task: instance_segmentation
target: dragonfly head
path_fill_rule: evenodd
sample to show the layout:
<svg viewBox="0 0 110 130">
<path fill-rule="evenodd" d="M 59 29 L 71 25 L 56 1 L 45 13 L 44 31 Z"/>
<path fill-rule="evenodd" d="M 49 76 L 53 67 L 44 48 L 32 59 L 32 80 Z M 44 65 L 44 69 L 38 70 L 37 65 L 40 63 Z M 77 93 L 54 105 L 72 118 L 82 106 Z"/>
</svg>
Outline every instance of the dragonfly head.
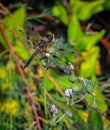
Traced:
<svg viewBox="0 0 110 130">
<path fill-rule="evenodd" d="M 55 41 L 55 35 L 53 34 L 47 34 L 46 38 L 47 37 L 49 41 L 50 42 Z"/>
</svg>

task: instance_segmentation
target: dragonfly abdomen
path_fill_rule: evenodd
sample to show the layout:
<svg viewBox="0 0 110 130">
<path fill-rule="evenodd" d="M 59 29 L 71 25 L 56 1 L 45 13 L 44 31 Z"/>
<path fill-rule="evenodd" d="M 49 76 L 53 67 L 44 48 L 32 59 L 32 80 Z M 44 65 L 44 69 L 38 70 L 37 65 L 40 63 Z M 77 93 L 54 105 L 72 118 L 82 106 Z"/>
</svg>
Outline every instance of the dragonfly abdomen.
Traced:
<svg viewBox="0 0 110 130">
<path fill-rule="evenodd" d="M 25 64 L 23 68 L 23 70 L 32 62 L 35 57 L 39 52 L 39 49 L 36 49 L 32 55 Z"/>
</svg>

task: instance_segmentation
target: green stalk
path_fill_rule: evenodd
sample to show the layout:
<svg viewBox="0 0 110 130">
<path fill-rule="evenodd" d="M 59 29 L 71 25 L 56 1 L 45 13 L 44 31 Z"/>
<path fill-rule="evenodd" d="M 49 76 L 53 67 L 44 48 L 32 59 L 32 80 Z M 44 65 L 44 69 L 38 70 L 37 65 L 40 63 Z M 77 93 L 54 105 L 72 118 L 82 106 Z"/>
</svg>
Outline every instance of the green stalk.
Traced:
<svg viewBox="0 0 110 130">
<path fill-rule="evenodd" d="M 45 115 L 47 119 L 47 111 L 46 102 L 47 102 L 46 99 L 47 101 L 46 96 L 46 82 L 47 78 L 46 74 L 46 70 L 44 70 L 44 89 L 43 87 L 44 91 L 43 90 L 44 94 L 44 105 Z"/>
</svg>

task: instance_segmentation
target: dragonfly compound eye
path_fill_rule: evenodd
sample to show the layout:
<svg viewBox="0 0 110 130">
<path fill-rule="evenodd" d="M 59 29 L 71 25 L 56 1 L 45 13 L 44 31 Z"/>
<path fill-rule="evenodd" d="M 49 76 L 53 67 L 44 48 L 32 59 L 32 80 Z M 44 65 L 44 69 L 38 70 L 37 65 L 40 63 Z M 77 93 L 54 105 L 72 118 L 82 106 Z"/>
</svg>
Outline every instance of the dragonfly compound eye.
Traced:
<svg viewBox="0 0 110 130">
<path fill-rule="evenodd" d="M 55 40 L 55 35 L 53 34 L 47 34 L 46 38 L 47 37 L 49 41 L 50 42 Z"/>
</svg>

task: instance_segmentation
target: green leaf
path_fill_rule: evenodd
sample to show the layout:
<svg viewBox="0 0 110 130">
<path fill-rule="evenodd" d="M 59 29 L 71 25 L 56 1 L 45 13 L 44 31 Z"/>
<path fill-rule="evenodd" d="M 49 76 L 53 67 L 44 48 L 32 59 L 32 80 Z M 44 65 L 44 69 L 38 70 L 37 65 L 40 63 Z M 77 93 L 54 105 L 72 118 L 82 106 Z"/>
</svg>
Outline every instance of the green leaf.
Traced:
<svg viewBox="0 0 110 130">
<path fill-rule="evenodd" d="M 104 36 L 105 32 L 105 30 L 104 30 L 100 31 L 100 32 L 89 35 L 85 35 L 79 38 L 77 42 L 76 41 L 75 46 L 81 50 L 86 50 L 86 51 L 91 49 L 95 44 L 97 44 L 100 39 Z"/>
<path fill-rule="evenodd" d="M 96 78 L 96 83 L 97 83 L 94 90 L 96 97 L 96 102 L 99 110 L 100 109 L 103 113 L 107 111 L 107 105 L 105 101 L 105 97 L 102 93 L 100 89 L 100 85 L 99 87 L 98 82 Z"/>
<path fill-rule="evenodd" d="M 74 45 L 74 41 L 78 40 L 79 38 L 83 36 L 83 33 L 81 29 L 80 24 L 75 14 L 74 13 L 68 25 L 68 38 L 72 45 L 73 43 Z"/>
<path fill-rule="evenodd" d="M 93 108 L 97 108 L 102 111 L 100 112 L 104 112 L 103 113 L 107 111 L 107 105 L 105 101 L 105 98 L 100 89 L 100 86 L 98 86 L 98 81 L 96 78 L 92 79 L 96 81 L 96 84 L 94 88 L 95 97 L 91 96 L 92 95 L 88 95 L 86 96 L 86 100 L 88 104 L 88 105 L 92 106 Z"/>
<path fill-rule="evenodd" d="M 57 75 L 57 77 L 54 77 L 55 82 L 58 84 L 59 88 L 64 89 L 69 88 L 71 85 L 72 84 L 68 81 L 68 77 L 67 76 L 63 76 L 63 77 Z M 48 91 L 54 89 L 54 87 L 50 80 L 48 79 L 47 78 L 46 84 Z M 64 83 L 64 81 L 65 81 L 65 82 Z"/>
<path fill-rule="evenodd" d="M 25 48 L 22 43 L 18 40 L 16 40 L 16 46 L 15 44 L 14 48 L 16 52 L 23 60 L 27 60 L 30 56 L 30 54 Z"/>
<path fill-rule="evenodd" d="M 66 9 L 64 7 L 60 5 L 56 6 L 55 5 L 52 9 L 52 11 L 53 15 L 57 17 L 66 25 L 68 24 L 68 17 Z"/>
<path fill-rule="evenodd" d="M 23 30 L 21 29 L 24 25 L 24 23 L 26 16 L 26 9 L 25 8 L 21 8 L 19 9 L 12 14 L 14 18 L 10 17 L 10 15 L 5 17 L 6 18 L 2 21 L 5 23 L 10 27 L 8 28 L 11 28 L 16 31 L 17 30 L 21 30 L 19 29 Z M 16 38 L 14 36 L 11 31 L 7 28 L 3 26 L 4 31 L 10 40 L 10 41 L 12 44 L 16 44 L 15 41 Z M 0 41 L 2 45 L 6 48 L 7 48 L 7 46 L 2 36 L 0 34 Z"/>
<path fill-rule="evenodd" d="M 94 16 L 93 15 L 102 11 L 103 11 L 104 7 L 103 9 L 103 2 L 104 4 L 105 0 L 99 0 L 91 2 L 82 1 L 78 0 L 74 1 L 75 0 L 70 0 L 70 4 L 73 11 L 80 20 L 86 20 L 90 18 L 92 17 L 90 16 Z"/>
<path fill-rule="evenodd" d="M 89 54 L 89 55 L 81 65 L 80 68 L 80 76 L 83 77 L 88 78 L 93 77 L 96 73 L 96 64 L 99 54 L 99 47 L 95 47 L 94 49 L 93 47 L 92 53 Z"/>
<path fill-rule="evenodd" d="M 89 108 L 89 130 L 104 130 L 103 123 L 103 121 L 101 115 L 98 110 L 97 110 L 93 108 Z"/>
<path fill-rule="evenodd" d="M 88 94 L 89 93 L 93 93 L 93 90 L 95 85 L 95 81 L 90 80 L 86 79 L 83 78 L 82 81 L 83 85 L 85 88 Z"/>
<path fill-rule="evenodd" d="M 25 7 L 21 7 L 23 8 L 20 8 L 16 11 L 15 11 L 13 15 L 14 15 L 14 16 L 17 21 L 18 25 L 17 27 L 15 23 L 14 22 L 16 29 L 22 28 L 24 25 L 25 20 L 26 16 L 26 11 Z M 10 24 L 10 26 L 11 26 L 11 25 Z"/>
</svg>

